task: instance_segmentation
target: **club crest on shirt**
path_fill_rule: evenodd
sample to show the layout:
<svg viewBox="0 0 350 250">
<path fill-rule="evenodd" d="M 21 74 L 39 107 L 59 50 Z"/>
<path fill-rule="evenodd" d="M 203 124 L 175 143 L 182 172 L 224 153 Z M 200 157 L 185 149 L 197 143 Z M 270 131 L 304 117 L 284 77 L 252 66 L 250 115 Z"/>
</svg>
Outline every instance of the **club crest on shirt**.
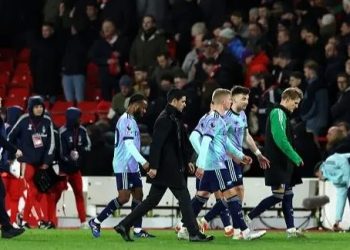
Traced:
<svg viewBox="0 0 350 250">
<path fill-rule="evenodd" d="M 45 134 L 46 132 L 46 128 L 44 127 L 42 127 L 42 133 Z"/>
<path fill-rule="evenodd" d="M 32 130 L 32 124 L 29 124 L 28 126 L 28 130 Z"/>
</svg>

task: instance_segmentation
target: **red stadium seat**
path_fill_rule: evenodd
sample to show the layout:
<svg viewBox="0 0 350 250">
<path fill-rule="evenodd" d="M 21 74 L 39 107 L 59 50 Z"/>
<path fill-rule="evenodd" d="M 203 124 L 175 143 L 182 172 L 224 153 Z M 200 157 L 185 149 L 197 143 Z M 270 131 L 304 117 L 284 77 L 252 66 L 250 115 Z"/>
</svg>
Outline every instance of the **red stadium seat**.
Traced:
<svg viewBox="0 0 350 250">
<path fill-rule="evenodd" d="M 9 75 L 12 73 L 13 69 L 13 65 L 12 61 L 8 61 L 8 60 L 6 61 L 0 61 L 0 72 L 3 73 L 7 73 Z"/>
<path fill-rule="evenodd" d="M 83 124 L 90 124 L 95 122 L 96 120 L 96 111 L 97 103 L 93 101 L 84 101 L 79 103 L 78 103 L 77 107 L 81 110 L 82 114 L 81 121 Z"/>
<path fill-rule="evenodd" d="M 64 114 L 52 114 L 52 121 L 58 128 L 62 126 L 66 123 L 66 119 Z"/>
<path fill-rule="evenodd" d="M 6 48 L 0 48 L 0 60 L 9 60 L 9 59 L 13 60 L 15 57 L 16 52 L 15 51 L 14 49 Z"/>
<path fill-rule="evenodd" d="M 31 94 L 29 89 L 27 88 L 23 88 L 11 87 L 8 91 L 8 97 L 13 98 L 23 98 L 27 99 L 30 94 Z"/>
<path fill-rule="evenodd" d="M 13 77 L 10 83 L 10 86 L 14 87 L 31 88 L 33 84 L 33 80 L 31 75 L 30 74 L 22 73 L 16 73 Z"/>
<path fill-rule="evenodd" d="M 6 72 L 2 72 L 4 73 L 0 73 L 0 85 L 7 85 L 9 83 L 10 79 L 10 77 L 8 73 Z"/>
<path fill-rule="evenodd" d="M 96 108 L 98 103 L 94 101 L 82 101 L 84 102 L 79 102 L 77 106 L 81 111 L 94 113 L 96 112 Z"/>
<path fill-rule="evenodd" d="M 54 116 L 58 114 L 64 115 L 66 110 L 70 107 L 74 106 L 73 102 L 60 101 L 56 101 L 53 105 L 50 110 L 51 114 Z"/>
<path fill-rule="evenodd" d="M 100 88 L 92 87 L 87 86 L 86 91 L 86 99 L 90 101 L 96 101 L 100 100 L 102 95 L 101 94 L 101 90 Z"/>
<path fill-rule="evenodd" d="M 98 67 L 97 65 L 93 63 L 89 63 L 87 67 L 87 73 L 86 82 L 88 87 L 96 87 L 100 86 L 100 82 L 99 75 Z"/>
<path fill-rule="evenodd" d="M 28 63 L 26 63 L 22 62 L 22 63 L 17 64 L 15 70 L 15 74 L 26 74 L 30 75 L 31 73 L 30 68 Z"/>
<path fill-rule="evenodd" d="M 0 84 L 0 97 L 4 98 L 6 95 L 6 85 L 2 84 Z"/>
<path fill-rule="evenodd" d="M 44 103 L 46 111 L 50 111 L 51 109 L 51 105 L 49 101 L 45 100 Z"/>
<path fill-rule="evenodd" d="M 17 54 L 16 59 L 17 62 L 23 62 L 28 63 L 30 59 L 30 49 L 26 48 L 23 49 Z"/>
<path fill-rule="evenodd" d="M 21 97 L 9 97 L 5 99 L 4 104 L 5 107 L 20 106 L 24 111 L 26 108 L 27 98 Z"/>
</svg>

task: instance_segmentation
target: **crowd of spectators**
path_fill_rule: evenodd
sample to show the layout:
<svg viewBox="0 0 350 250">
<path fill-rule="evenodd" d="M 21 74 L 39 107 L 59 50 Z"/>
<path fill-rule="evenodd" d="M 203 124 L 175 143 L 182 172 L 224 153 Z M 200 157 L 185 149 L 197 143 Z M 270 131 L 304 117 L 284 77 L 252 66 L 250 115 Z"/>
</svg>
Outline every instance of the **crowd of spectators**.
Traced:
<svg viewBox="0 0 350 250">
<path fill-rule="evenodd" d="M 230 89 L 235 85 L 243 85 L 251 89 L 250 102 L 247 112 L 249 131 L 257 138 L 263 138 L 267 113 L 274 103 L 279 103 L 282 91 L 289 86 L 298 86 L 304 93 L 305 98 L 293 118 L 296 134 L 298 150 L 307 158 L 306 162 L 310 167 L 304 175 L 312 175 L 312 166 L 323 157 L 317 138 L 328 135 L 330 126 L 347 128 L 342 139 L 349 141 L 348 128 L 350 121 L 350 26 L 350 0 L 252 0 L 246 1 L 230 0 L 63 0 L 19 1 L 0 1 L 0 21 L 1 47 L 12 47 L 18 49 L 26 46 L 31 49 L 30 66 L 33 82 L 33 93 L 43 96 L 51 103 L 63 98 L 68 101 L 79 102 L 86 100 L 87 80 L 87 66 L 92 63 L 97 66 L 102 99 L 112 103 L 110 112 L 90 128 L 92 146 L 101 149 L 100 144 L 104 137 L 109 143 L 109 149 L 113 149 L 113 129 L 113 124 L 124 111 L 128 97 L 137 92 L 146 95 L 149 101 L 148 110 L 142 122 L 141 133 L 151 133 L 155 119 L 166 104 L 166 92 L 173 87 L 185 90 L 189 96 L 184 120 L 189 131 L 193 129 L 201 115 L 208 111 L 212 91 L 218 87 Z M 316 154 L 310 154 L 307 150 L 312 150 Z"/>
</svg>

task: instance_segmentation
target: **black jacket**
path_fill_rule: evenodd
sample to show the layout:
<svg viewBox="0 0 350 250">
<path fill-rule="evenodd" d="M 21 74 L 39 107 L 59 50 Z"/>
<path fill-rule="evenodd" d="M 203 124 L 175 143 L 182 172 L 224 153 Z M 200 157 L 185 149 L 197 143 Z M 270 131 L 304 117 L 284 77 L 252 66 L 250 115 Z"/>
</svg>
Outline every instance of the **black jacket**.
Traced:
<svg viewBox="0 0 350 250">
<path fill-rule="evenodd" d="M 7 160 L 7 151 L 11 154 L 15 154 L 17 150 L 17 148 L 6 140 L 5 124 L 4 123 L 1 117 L 0 118 L 0 172 L 5 171 L 9 172 L 9 166 Z"/>
<path fill-rule="evenodd" d="M 33 111 L 33 107 L 40 104 L 44 106 L 43 101 L 40 97 L 34 96 L 29 99 L 28 106 L 28 113 L 21 116 L 8 135 L 9 142 L 17 145 L 19 149 L 23 152 L 23 157 L 17 159 L 21 162 L 24 162 L 38 167 L 44 164 L 50 165 L 54 158 L 55 142 L 54 137 L 53 124 L 50 117 L 46 115 L 42 114 L 42 116 L 34 116 Z M 33 136 L 41 137 L 42 145 L 38 145 L 37 148 L 34 147 Z"/>
<path fill-rule="evenodd" d="M 82 35 L 78 34 L 76 35 L 71 35 L 68 39 L 66 46 L 62 64 L 62 70 L 63 74 L 68 75 L 85 75 L 86 73 L 87 57 L 87 52 L 88 50 L 85 43 L 84 42 Z"/>
<path fill-rule="evenodd" d="M 192 151 L 184 125 L 181 116 L 183 115 L 172 106 L 168 104 L 159 116 L 155 122 L 151 146 L 150 149 L 150 158 L 149 156 L 150 167 L 157 170 L 157 174 L 154 179 L 148 178 L 148 182 L 157 185 L 176 188 L 182 188 L 187 186 L 186 181 L 185 174 L 191 155 Z"/>
<path fill-rule="evenodd" d="M 348 123 L 350 123 L 350 113 L 349 109 L 350 103 L 350 87 L 349 89 L 340 95 L 337 101 L 331 108 L 331 114 L 334 122 L 335 121 L 344 121 Z"/>
<path fill-rule="evenodd" d="M 90 151 L 91 145 L 90 139 L 88 135 L 87 131 L 84 127 L 79 124 L 79 120 L 81 115 L 81 110 L 74 108 L 69 108 L 66 112 L 66 124 L 60 128 L 59 132 L 60 150 L 60 171 L 69 174 L 74 173 L 78 171 L 82 168 L 82 158 L 86 152 Z M 71 154 L 72 149 L 78 152 L 79 156 L 77 160 L 72 159 Z"/>
</svg>

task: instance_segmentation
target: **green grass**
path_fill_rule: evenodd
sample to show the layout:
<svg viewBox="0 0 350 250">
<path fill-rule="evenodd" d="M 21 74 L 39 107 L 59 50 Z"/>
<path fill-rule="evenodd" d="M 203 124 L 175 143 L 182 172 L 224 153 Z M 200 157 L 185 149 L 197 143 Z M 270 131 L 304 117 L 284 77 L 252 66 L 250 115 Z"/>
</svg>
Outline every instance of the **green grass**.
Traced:
<svg viewBox="0 0 350 250">
<path fill-rule="evenodd" d="M 148 249 L 155 250 L 180 250 L 184 249 L 189 250 L 193 250 L 197 249 L 204 250 L 236 249 L 243 250 L 247 249 L 252 250 L 265 250 L 269 249 L 278 250 L 303 250 L 338 249 L 350 249 L 350 233 L 326 233 L 310 232 L 306 233 L 307 238 L 287 240 L 284 232 L 269 232 L 262 239 L 254 241 L 234 241 L 223 236 L 222 231 L 215 231 L 209 232 L 216 236 L 215 241 L 208 243 L 190 243 L 186 241 L 177 241 L 175 232 L 170 230 L 149 230 L 158 237 L 151 239 L 138 239 L 134 242 L 125 242 L 112 230 L 103 230 L 100 238 L 96 239 L 92 238 L 89 230 L 27 230 L 24 235 L 10 240 L 0 239 L 0 250 L 42 250 L 49 250 L 53 249 L 62 250 L 88 249 L 101 250 L 114 249 L 129 250 L 144 250 Z"/>
</svg>

